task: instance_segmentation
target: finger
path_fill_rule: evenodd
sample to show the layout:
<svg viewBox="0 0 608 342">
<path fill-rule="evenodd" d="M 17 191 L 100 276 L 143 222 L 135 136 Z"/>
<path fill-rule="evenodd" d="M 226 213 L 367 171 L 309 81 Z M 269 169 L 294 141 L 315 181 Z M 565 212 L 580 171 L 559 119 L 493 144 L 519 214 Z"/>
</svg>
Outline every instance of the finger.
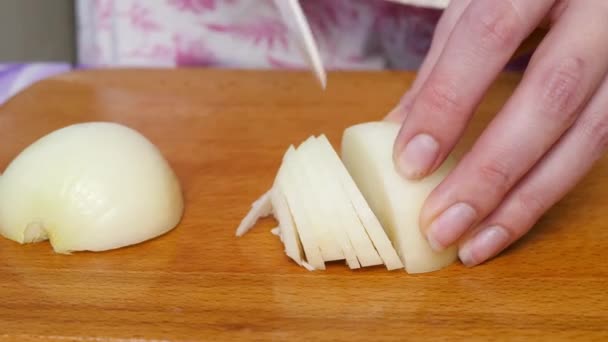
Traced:
<svg viewBox="0 0 608 342">
<path fill-rule="evenodd" d="M 550 32 L 535 54 L 521 84 L 499 114 L 482 134 L 470 152 L 428 198 L 421 215 L 421 222 L 431 243 L 439 249 L 452 245 L 468 230 L 494 210 L 508 192 L 554 144 L 575 120 L 608 71 L 608 39 L 604 33 L 608 31 L 607 10 L 601 10 L 590 1 L 580 1 L 569 10 Z"/>
<path fill-rule="evenodd" d="M 557 0 L 549 14 L 545 19 L 545 27 L 550 27 L 556 22 L 560 19 L 561 16 L 566 10 L 569 6 L 572 1 L 573 0 Z"/>
<path fill-rule="evenodd" d="M 460 259 L 466 266 L 473 266 L 482 263 L 498 254 L 530 230 L 544 213 L 571 190 L 587 173 L 600 156 L 604 154 L 608 145 L 608 78 L 607 78 L 579 119 L 547 155 L 513 190 L 496 210 L 479 227 L 476 232 L 472 232 L 463 242 L 460 247 Z"/>
<path fill-rule="evenodd" d="M 440 56 L 451 33 L 462 15 L 472 0 L 454 0 L 450 4 L 437 24 L 434 36 L 428 53 L 417 73 L 415 80 L 398 104 L 384 119 L 387 120 L 402 123 L 411 108 L 412 103 Z M 542 29 L 535 31 L 523 41 L 514 54 L 513 59 L 517 56 L 534 50 L 539 44 L 546 33 L 546 31 L 561 15 L 566 8 L 570 0 L 557 0 L 549 14 L 543 20 L 539 25 Z"/>
<path fill-rule="evenodd" d="M 386 120 L 394 121 L 401 123 L 404 119 L 411 106 L 411 103 L 419 91 L 421 86 L 427 78 L 438 59 L 454 27 L 469 4 L 473 0 L 453 0 L 450 4 L 441 17 L 436 26 L 431 45 L 427 54 L 417 73 L 416 78 L 410 88 L 401 99 L 398 105 L 386 116 Z"/>
<path fill-rule="evenodd" d="M 561 15 L 568 6 L 570 0 L 557 0 L 549 13 L 541 22 L 538 27 L 520 46 L 513 56 L 512 59 L 518 58 L 524 55 L 526 55 L 534 51 L 543 40 L 547 32 L 552 26 L 561 16 Z"/>
<path fill-rule="evenodd" d="M 535 28 L 551 7 L 553 0 L 511 0 L 507 1 L 473 1 L 460 18 L 436 64 L 421 88 L 395 142 L 395 159 L 400 171 L 408 178 L 421 178 L 432 172 L 440 165 L 459 139 L 471 116 L 486 91 L 521 43 Z"/>
</svg>

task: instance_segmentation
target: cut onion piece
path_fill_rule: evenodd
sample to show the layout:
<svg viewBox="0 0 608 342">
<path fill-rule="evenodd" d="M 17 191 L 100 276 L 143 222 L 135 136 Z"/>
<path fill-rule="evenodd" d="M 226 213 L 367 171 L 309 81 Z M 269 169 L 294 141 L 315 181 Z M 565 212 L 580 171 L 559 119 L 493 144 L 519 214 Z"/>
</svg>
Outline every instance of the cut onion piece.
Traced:
<svg viewBox="0 0 608 342">
<path fill-rule="evenodd" d="M 420 211 L 424 202 L 430 193 L 445 177 L 456 163 L 452 156 L 433 174 L 419 181 L 407 180 L 397 172 L 393 159 L 393 146 L 400 127 L 397 123 L 381 122 L 373 122 L 352 126 L 344 132 L 342 144 L 342 158 L 345 165 L 399 252 L 408 273 L 418 273 L 435 271 L 453 263 L 457 258 L 457 247 L 452 247 L 440 253 L 434 252 L 421 232 L 418 222 Z"/>
<path fill-rule="evenodd" d="M 306 261 L 316 269 L 325 270 L 325 265 L 315 229 L 311 221 L 306 205 L 303 200 L 304 196 L 303 193 L 307 190 L 304 185 L 300 176 L 300 171 L 297 167 L 297 162 L 295 158 L 295 148 L 290 146 L 285 155 L 283 160 L 283 164 L 278 175 L 277 184 L 278 188 L 284 193 L 298 233 L 306 257 Z"/>
<path fill-rule="evenodd" d="M 301 148 L 308 142 L 313 142 L 315 138 L 311 137 L 296 149 L 293 160 L 295 164 L 293 176 L 298 178 L 291 180 L 295 183 L 299 182 L 302 190 L 300 194 L 305 207 L 306 212 L 312 226 L 323 257 L 324 261 L 328 262 L 340 260 L 344 260 L 344 254 L 336 239 L 336 233 L 333 229 L 331 222 L 330 215 L 331 208 L 320 204 L 322 201 L 327 198 L 328 194 L 324 191 L 316 186 L 319 180 L 319 165 L 308 163 L 306 149 Z"/>
<path fill-rule="evenodd" d="M 355 251 L 353 247 L 348 233 L 349 227 L 341 217 L 348 214 L 336 215 L 336 206 L 340 204 L 342 199 L 339 193 L 334 186 L 335 182 L 328 170 L 331 166 L 324 161 L 322 157 L 318 152 L 319 149 L 315 138 L 312 137 L 307 140 L 298 148 L 298 152 L 304 156 L 304 163 L 307 167 L 309 177 L 312 181 L 311 188 L 311 192 L 315 193 L 318 202 L 319 216 L 331 232 L 338 243 L 343 254 L 343 258 L 351 269 L 356 269 L 361 267 Z M 343 212 L 348 211 L 347 206 L 342 206 L 345 208 L 338 208 Z M 373 263 L 378 261 L 373 259 L 370 261 L 366 263 Z M 351 211 L 351 215 L 355 213 Z M 367 253 L 362 253 L 363 256 Z"/>
<path fill-rule="evenodd" d="M 349 173 L 325 135 L 321 135 L 317 140 L 319 145 L 318 153 L 324 156 L 323 162 L 329 165 L 334 165 L 332 177 L 340 182 L 343 190 L 347 195 L 370 239 L 388 270 L 393 270 L 403 268 L 404 266 L 391 242 L 382 227 L 379 221 L 371 209 Z"/>
<path fill-rule="evenodd" d="M 284 195 L 276 183 L 271 192 L 271 197 L 274 215 L 276 219 L 279 223 L 279 227 L 282 241 L 284 245 L 286 255 L 293 260 L 299 265 L 302 265 L 303 257 L 303 253 L 300 239 L 296 230 L 290 209 Z M 280 170 L 279 173 L 284 172 Z M 278 176 L 276 180 L 280 179 Z"/>
<path fill-rule="evenodd" d="M 241 222 L 236 232 L 236 236 L 242 236 L 252 229 L 260 218 L 266 217 L 272 214 L 272 209 L 273 209 L 270 196 L 270 191 L 268 191 L 252 204 L 251 209 Z"/>
<path fill-rule="evenodd" d="M 356 254 L 361 266 L 366 267 L 382 265 L 382 260 L 365 230 L 365 228 L 359 218 L 347 194 L 343 189 L 341 185 L 340 180 L 336 175 L 335 169 L 339 167 L 341 162 L 332 161 L 327 155 L 327 147 L 321 145 L 317 142 L 313 146 L 315 150 L 315 154 L 324 177 L 329 180 L 326 184 L 328 196 L 332 196 L 332 209 L 335 213 L 341 224 L 342 230 L 345 231 Z"/>
<path fill-rule="evenodd" d="M 285 247 L 285 252 L 298 264 L 309 270 L 324 270 L 326 261 L 345 260 L 350 269 L 383 265 L 389 270 L 404 269 L 409 273 L 429 272 L 440 269 L 454 262 L 457 258 L 457 248 L 452 247 L 440 253 L 433 251 L 421 232 L 418 223 L 420 211 L 424 202 L 432 190 L 442 181 L 456 163 L 452 155 L 433 175 L 419 181 L 411 181 L 404 178 L 396 171 L 392 156 L 394 143 L 399 129 L 399 124 L 385 122 L 374 122 L 352 126 L 344 132 L 342 144 L 342 160 L 325 135 L 311 136 L 297 148 L 290 146 L 284 156 L 271 191 L 271 202 L 275 218 L 279 221 L 280 237 Z M 259 218 L 263 208 L 268 209 L 264 196 L 253 205 L 258 211 L 247 216 Z M 247 219 L 247 226 L 252 223 Z"/>
</svg>

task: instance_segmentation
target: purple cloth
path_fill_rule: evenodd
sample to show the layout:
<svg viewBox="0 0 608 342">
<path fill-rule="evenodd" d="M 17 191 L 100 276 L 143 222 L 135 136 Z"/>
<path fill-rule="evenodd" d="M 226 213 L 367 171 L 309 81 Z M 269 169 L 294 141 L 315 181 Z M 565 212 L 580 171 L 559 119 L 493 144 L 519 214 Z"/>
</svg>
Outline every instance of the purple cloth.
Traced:
<svg viewBox="0 0 608 342">
<path fill-rule="evenodd" d="M 13 96 L 31 85 L 39 81 L 71 70 L 72 68 L 70 64 L 66 63 L 37 63 L 19 64 L 16 63 L 12 64 L 0 64 L 0 106 Z"/>
</svg>

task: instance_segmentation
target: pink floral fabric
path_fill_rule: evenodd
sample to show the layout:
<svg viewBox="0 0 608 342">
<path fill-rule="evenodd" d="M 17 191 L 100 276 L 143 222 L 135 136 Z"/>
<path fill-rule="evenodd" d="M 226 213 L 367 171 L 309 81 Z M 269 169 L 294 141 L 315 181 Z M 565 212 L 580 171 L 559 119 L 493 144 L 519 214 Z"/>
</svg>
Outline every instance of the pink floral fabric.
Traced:
<svg viewBox="0 0 608 342">
<path fill-rule="evenodd" d="M 303 56 L 271 0 L 78 0 L 79 36 L 79 62 L 86 66 L 136 66 L 165 67 L 188 66 L 255 68 L 306 68 Z M 408 6 L 381 0 L 300 0 L 301 4 L 310 23 L 327 69 L 346 69 L 417 68 L 428 49 L 435 25 L 441 14 L 440 10 Z"/>
</svg>

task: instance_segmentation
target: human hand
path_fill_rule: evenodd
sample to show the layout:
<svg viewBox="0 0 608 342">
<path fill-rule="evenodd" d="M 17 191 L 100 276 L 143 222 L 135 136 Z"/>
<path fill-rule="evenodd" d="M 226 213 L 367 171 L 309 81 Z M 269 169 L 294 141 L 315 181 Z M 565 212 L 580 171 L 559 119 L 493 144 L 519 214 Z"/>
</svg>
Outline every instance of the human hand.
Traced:
<svg viewBox="0 0 608 342">
<path fill-rule="evenodd" d="M 444 160 L 458 142 L 472 115 L 491 84 L 526 37 L 540 25 L 547 23 L 550 29 L 534 54 L 520 84 L 505 105 L 448 177 L 430 194 L 421 213 L 420 226 L 434 249 L 441 250 L 456 243 L 460 246 L 460 260 L 467 266 L 477 265 L 495 256 L 530 230 L 540 217 L 583 178 L 608 146 L 608 2 L 604 0 L 494 0 L 453 0 L 438 24 L 430 51 L 413 85 L 387 119 L 404 122 L 395 144 L 395 160 L 404 177 L 416 179 L 432 173 Z"/>
</svg>

